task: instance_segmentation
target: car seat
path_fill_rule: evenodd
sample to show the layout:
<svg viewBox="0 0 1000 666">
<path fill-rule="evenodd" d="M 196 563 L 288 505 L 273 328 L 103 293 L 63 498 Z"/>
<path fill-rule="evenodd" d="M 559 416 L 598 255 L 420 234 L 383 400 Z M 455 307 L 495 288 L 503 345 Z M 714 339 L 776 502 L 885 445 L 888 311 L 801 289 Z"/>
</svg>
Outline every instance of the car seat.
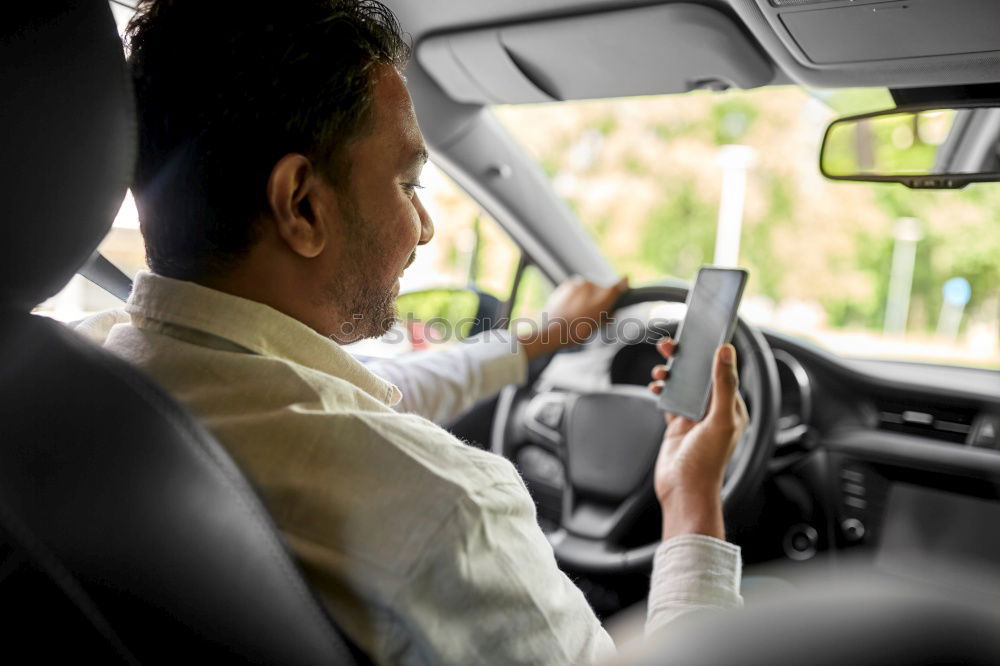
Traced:
<svg viewBox="0 0 1000 666">
<path fill-rule="evenodd" d="M 207 659 L 213 663 L 354 664 L 366 659 L 346 641 L 302 576 L 255 492 L 227 454 L 195 420 L 143 373 L 51 320 L 30 313 L 33 306 L 59 291 L 88 258 L 110 227 L 130 180 L 135 150 L 135 116 L 122 47 L 107 0 L 76 0 L 52 3 L 27 2 L 8 5 L 0 31 L 0 379 L 0 603 L 6 658 L 19 654 L 34 661 L 97 658 L 100 662 L 153 663 Z"/>
</svg>

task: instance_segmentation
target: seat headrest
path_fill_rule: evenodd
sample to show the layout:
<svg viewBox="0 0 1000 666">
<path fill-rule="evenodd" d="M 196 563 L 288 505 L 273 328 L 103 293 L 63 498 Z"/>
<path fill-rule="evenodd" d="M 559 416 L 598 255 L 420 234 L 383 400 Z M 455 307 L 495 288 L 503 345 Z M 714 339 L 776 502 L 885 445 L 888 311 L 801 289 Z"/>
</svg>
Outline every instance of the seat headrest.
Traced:
<svg viewBox="0 0 1000 666">
<path fill-rule="evenodd" d="M 66 0 L 56 3 L 22 2 L 4 8 L 5 16 L 0 28 L 0 308 L 28 309 L 59 291 L 93 252 L 110 227 L 132 177 L 136 146 L 134 105 L 122 46 L 107 0 Z"/>
</svg>

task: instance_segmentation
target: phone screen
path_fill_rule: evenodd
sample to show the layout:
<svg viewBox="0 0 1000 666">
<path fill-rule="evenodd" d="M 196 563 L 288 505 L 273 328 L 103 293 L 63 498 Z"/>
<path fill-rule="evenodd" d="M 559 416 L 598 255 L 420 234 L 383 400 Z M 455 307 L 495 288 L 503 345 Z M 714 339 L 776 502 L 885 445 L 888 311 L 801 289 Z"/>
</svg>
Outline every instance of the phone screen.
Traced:
<svg viewBox="0 0 1000 666">
<path fill-rule="evenodd" d="M 661 394 L 659 404 L 661 409 L 695 420 L 702 420 L 707 409 L 712 379 L 712 367 L 715 351 L 721 345 L 730 341 L 735 328 L 738 308 L 748 273 L 744 270 L 703 267 L 699 271 L 694 285 L 687 298 L 687 312 L 678 329 L 676 350 L 670 365 L 670 375 Z"/>
</svg>

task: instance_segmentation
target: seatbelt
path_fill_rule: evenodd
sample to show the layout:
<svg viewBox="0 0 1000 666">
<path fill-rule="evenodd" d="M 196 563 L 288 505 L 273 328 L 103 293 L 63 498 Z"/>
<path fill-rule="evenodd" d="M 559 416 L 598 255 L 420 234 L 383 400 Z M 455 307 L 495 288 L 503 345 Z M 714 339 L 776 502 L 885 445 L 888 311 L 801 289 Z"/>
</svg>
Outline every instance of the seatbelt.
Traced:
<svg viewBox="0 0 1000 666">
<path fill-rule="evenodd" d="M 120 269 L 97 251 L 90 258 L 80 269 L 78 273 L 92 282 L 123 301 L 127 300 L 131 292 L 132 286 L 132 280 Z"/>
</svg>

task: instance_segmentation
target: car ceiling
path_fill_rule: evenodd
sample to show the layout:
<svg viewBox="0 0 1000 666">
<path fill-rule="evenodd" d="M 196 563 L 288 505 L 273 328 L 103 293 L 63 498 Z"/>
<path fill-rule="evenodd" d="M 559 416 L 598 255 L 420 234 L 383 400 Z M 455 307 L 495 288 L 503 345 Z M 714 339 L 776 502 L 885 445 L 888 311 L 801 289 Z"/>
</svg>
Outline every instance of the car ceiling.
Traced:
<svg viewBox="0 0 1000 666">
<path fill-rule="evenodd" d="M 417 61 L 454 100 L 475 103 L 511 103 L 678 92 L 696 88 L 743 87 L 790 83 L 822 88 L 872 86 L 902 88 L 1000 82 L 1000 3 L 995 0 L 702 0 L 656 4 L 639 0 L 506 0 L 386 0 L 414 41 Z M 574 61 L 594 83 L 561 94 L 560 83 L 571 76 Z M 685 8 L 713 14 L 715 19 L 691 22 Z M 469 79 L 501 81 L 477 92 Z M 519 70 L 526 81 L 503 80 Z M 751 61 L 756 58 L 766 64 L 766 74 Z M 594 21 L 575 20 L 588 14 Z M 548 37 L 548 51 L 541 36 Z"/>
<path fill-rule="evenodd" d="M 750 87 L 792 83 L 819 88 L 856 87 L 923 88 L 1000 82 L 1000 0 L 689 0 L 671 3 L 630 0 L 386 0 L 415 45 L 416 62 L 455 101 L 480 104 L 513 103 L 678 92 L 697 88 Z M 111 0 L 120 23 L 135 4 L 134 0 Z"/>
</svg>

